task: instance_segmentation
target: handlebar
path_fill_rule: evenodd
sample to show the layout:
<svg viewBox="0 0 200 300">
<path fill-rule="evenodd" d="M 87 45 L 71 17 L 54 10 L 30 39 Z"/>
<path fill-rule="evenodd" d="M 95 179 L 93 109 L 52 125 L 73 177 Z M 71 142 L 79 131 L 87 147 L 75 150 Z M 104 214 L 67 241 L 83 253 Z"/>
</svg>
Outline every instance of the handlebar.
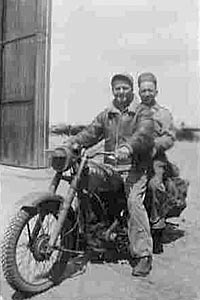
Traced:
<svg viewBox="0 0 200 300">
<path fill-rule="evenodd" d="M 101 151 L 96 152 L 93 154 L 87 154 L 85 151 L 87 150 L 83 148 L 82 151 L 81 156 L 86 158 L 87 159 L 92 159 L 98 156 L 103 155 L 109 157 L 109 159 L 115 161 L 113 162 L 117 162 L 117 156 L 115 152 Z M 129 171 L 130 171 L 131 167 L 131 163 L 130 165 L 119 166 L 113 167 L 118 173 L 123 173 Z M 55 150 L 55 147 L 54 149 L 48 148 L 50 149 L 45 149 L 45 153 L 46 152 L 50 154 L 53 154 Z"/>
<path fill-rule="evenodd" d="M 97 152 L 92 155 L 87 155 L 87 158 L 91 159 L 99 155 L 105 155 L 109 157 L 109 159 L 113 159 L 116 163 L 117 157 L 117 156 L 115 152 L 108 152 L 104 151 L 100 151 L 98 152 Z M 113 170 L 115 170 L 115 172 L 122 174 L 129 172 L 131 170 L 132 166 L 131 164 L 127 164 L 129 165 L 124 165 L 113 167 Z"/>
<path fill-rule="evenodd" d="M 117 160 L 117 156 L 115 152 L 101 151 L 97 151 L 99 152 L 95 152 L 94 154 L 87 154 L 86 152 L 86 156 L 88 159 L 92 159 L 96 157 L 97 156 L 103 155 L 108 157 L 112 160 Z M 45 152 L 50 154 L 54 153 L 54 152 L 56 148 L 51 149 L 49 148 L 50 149 L 45 149 Z M 82 152 L 81 156 L 84 156 L 85 154 L 86 149 L 84 147 L 81 152 Z M 63 147 L 58 147 L 61 148 Z M 74 150 L 76 150 L 75 148 Z"/>
<path fill-rule="evenodd" d="M 97 156 L 102 155 L 107 156 L 111 159 L 116 160 L 117 158 L 116 153 L 114 152 L 101 151 L 97 151 L 99 152 L 95 152 L 94 154 L 90 154 L 86 156 L 90 159 L 91 159 Z"/>
<path fill-rule="evenodd" d="M 98 156 L 102 155 L 107 156 L 112 160 L 116 160 L 117 158 L 117 156 L 115 152 L 99 151 L 97 152 L 96 152 L 93 154 L 86 154 L 86 156 L 88 159 L 92 159 L 96 157 L 97 156 Z M 56 148 L 51 149 L 49 148 L 50 149 L 45 149 L 45 152 L 50 154 L 54 153 L 54 152 Z M 86 148 L 85 150 L 83 147 L 82 151 L 82 155 L 80 156 L 84 156 Z M 59 148 L 61 148 L 60 146 Z"/>
</svg>

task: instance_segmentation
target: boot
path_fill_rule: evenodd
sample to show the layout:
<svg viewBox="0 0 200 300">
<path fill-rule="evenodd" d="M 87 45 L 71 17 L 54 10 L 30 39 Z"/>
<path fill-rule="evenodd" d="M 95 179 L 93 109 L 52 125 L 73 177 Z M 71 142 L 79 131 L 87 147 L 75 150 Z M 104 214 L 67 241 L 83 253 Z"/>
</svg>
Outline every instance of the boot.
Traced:
<svg viewBox="0 0 200 300">
<path fill-rule="evenodd" d="M 163 245 L 161 240 L 162 238 L 162 230 L 156 229 L 157 230 L 152 230 L 153 247 L 153 252 L 154 254 L 158 254 L 163 253 L 164 249 L 163 250 Z"/>
<path fill-rule="evenodd" d="M 132 270 L 132 275 L 135 276 L 139 276 L 143 277 L 147 276 L 150 272 L 152 268 L 152 256 L 148 256 L 140 258 L 138 263 L 137 264 Z"/>
</svg>

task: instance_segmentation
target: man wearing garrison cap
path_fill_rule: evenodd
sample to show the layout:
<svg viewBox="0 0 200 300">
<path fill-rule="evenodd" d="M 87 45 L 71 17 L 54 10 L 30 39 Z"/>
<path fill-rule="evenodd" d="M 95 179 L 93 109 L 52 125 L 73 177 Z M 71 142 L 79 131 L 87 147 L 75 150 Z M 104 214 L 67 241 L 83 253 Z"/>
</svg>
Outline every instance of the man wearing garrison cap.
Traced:
<svg viewBox="0 0 200 300">
<path fill-rule="evenodd" d="M 147 170 L 151 161 L 151 154 L 153 147 L 153 132 L 154 128 L 153 124 L 152 113 L 146 105 L 141 105 L 138 107 L 139 102 L 137 101 L 133 92 L 133 77 L 129 74 L 115 74 L 111 79 L 111 87 L 113 95 L 113 99 L 111 105 L 105 109 L 94 118 L 93 122 L 82 131 L 75 136 L 69 138 L 68 143 L 69 147 L 75 143 L 77 143 L 86 148 L 90 147 L 104 139 L 105 143 L 104 147 L 105 151 L 115 151 L 118 158 L 116 167 L 124 166 L 128 165 L 131 166 L 130 170 L 125 181 L 125 186 L 128 210 L 129 210 L 128 229 L 128 233 L 130 244 L 130 252 L 132 259 L 132 263 L 133 269 L 132 274 L 135 276 L 146 276 L 151 271 L 153 245 L 147 213 L 144 206 L 144 195 L 147 184 Z M 104 162 L 112 165 L 114 161 L 105 156 Z M 65 126 L 57 129 L 65 132 Z M 137 269 L 133 266 L 137 263 Z"/>
<path fill-rule="evenodd" d="M 152 171 L 153 175 L 149 182 L 149 189 L 151 193 L 152 199 L 150 206 L 150 212 L 149 212 L 152 231 L 155 237 L 155 252 L 163 252 L 162 244 L 158 243 L 158 237 L 160 230 L 164 228 L 165 224 L 165 216 L 167 212 L 166 197 L 166 188 L 164 184 L 164 177 L 166 173 L 167 168 L 172 166 L 168 161 L 165 152 L 169 149 L 174 145 L 175 138 L 175 134 L 172 116 L 168 109 L 158 104 L 156 100 L 156 97 L 158 93 L 157 88 L 157 80 L 154 74 L 147 72 L 149 73 L 143 73 L 138 77 L 138 81 L 139 93 L 142 103 L 148 106 L 153 113 L 154 125 L 154 150 Z"/>
</svg>

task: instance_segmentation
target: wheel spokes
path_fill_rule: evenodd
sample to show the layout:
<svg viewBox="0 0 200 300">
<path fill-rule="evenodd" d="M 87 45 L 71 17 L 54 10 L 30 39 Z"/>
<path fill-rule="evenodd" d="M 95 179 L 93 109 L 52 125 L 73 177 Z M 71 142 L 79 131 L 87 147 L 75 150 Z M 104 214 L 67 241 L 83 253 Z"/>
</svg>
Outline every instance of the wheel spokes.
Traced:
<svg viewBox="0 0 200 300">
<path fill-rule="evenodd" d="M 57 220 L 53 214 L 50 213 L 46 215 L 37 215 L 32 217 L 23 229 L 20 236 L 16 249 L 16 260 L 20 274 L 25 280 L 34 284 L 40 284 L 44 281 L 46 281 L 51 270 L 54 264 L 57 260 L 59 253 L 58 251 L 53 251 L 50 256 L 46 255 L 45 257 L 45 251 L 41 252 L 43 245 L 48 242 L 48 238 L 51 234 L 55 223 Z M 60 244 L 60 240 L 59 238 L 57 244 Z"/>
</svg>

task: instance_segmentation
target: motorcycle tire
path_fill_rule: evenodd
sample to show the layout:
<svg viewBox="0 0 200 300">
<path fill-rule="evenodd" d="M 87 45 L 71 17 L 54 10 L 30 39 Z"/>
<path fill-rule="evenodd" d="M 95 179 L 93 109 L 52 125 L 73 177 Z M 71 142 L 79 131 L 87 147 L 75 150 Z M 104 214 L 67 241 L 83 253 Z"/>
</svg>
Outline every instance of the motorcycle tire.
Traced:
<svg viewBox="0 0 200 300">
<path fill-rule="evenodd" d="M 53 251 L 50 257 L 41 254 L 39 250 L 49 238 L 48 233 L 44 232 L 43 224 L 45 219 L 49 216 L 56 220 L 60 203 L 55 202 L 52 204 L 43 205 L 42 210 L 42 214 L 43 222 L 37 236 L 34 241 L 31 240 L 31 246 L 29 246 L 30 242 L 30 229 L 34 219 L 38 220 L 40 218 L 37 208 L 28 210 L 29 209 L 21 209 L 15 217 L 11 221 L 5 233 L 2 246 L 2 266 L 4 275 L 8 283 L 14 290 L 29 294 L 35 294 L 40 293 L 59 283 L 59 280 L 66 268 L 68 262 L 71 256 L 69 252 L 64 252 L 57 250 Z M 75 249 L 76 239 L 73 229 L 74 223 L 73 215 L 69 213 L 59 238 L 59 243 L 69 249 Z M 31 266 L 35 263 L 35 268 L 43 268 L 44 265 L 49 263 L 55 253 L 56 253 L 56 257 L 52 262 L 47 270 L 43 270 L 44 274 L 35 275 L 35 280 L 30 278 L 30 272 L 32 272 Z M 27 244 L 24 245 L 25 251 L 21 253 L 21 261 L 19 261 L 18 252 L 21 250 L 19 242 L 25 233 L 25 227 L 29 228 L 27 232 L 29 240 Z M 24 263 L 23 269 L 20 267 L 20 263 Z M 25 257 L 29 253 L 28 259 L 26 262 L 27 257 Z M 70 234 L 66 235 L 66 230 Z"/>
</svg>

